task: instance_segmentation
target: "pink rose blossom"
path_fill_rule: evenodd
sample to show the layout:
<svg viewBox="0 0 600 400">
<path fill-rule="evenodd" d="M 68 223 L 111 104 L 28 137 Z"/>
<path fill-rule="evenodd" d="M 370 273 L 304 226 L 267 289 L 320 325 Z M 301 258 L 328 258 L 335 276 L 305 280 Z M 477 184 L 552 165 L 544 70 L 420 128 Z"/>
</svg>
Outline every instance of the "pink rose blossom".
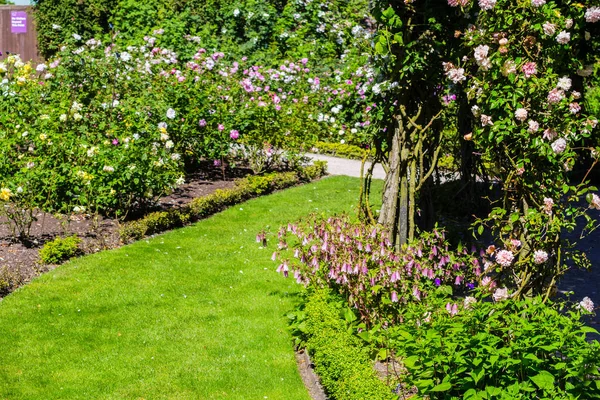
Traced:
<svg viewBox="0 0 600 400">
<path fill-rule="evenodd" d="M 199 126 L 201 127 L 205 127 L 207 124 L 207 123 L 205 119 L 201 119 L 199 122 Z"/>
<path fill-rule="evenodd" d="M 548 101 L 550 104 L 554 104 L 558 103 L 564 99 L 564 91 L 556 88 L 550 91 L 547 97 Z"/>
<path fill-rule="evenodd" d="M 592 198 L 590 202 L 590 207 L 596 209 L 596 210 L 600 210 L 600 198 L 598 195 L 594 194 L 592 194 Z"/>
<path fill-rule="evenodd" d="M 552 150 L 553 150 L 555 154 L 561 154 L 566 148 L 567 144 L 565 139 L 563 138 L 559 138 L 551 144 Z"/>
<path fill-rule="evenodd" d="M 524 74 L 526 78 L 528 78 L 536 74 L 537 72 L 537 66 L 535 62 L 526 62 L 521 68 L 521 70 Z"/>
<path fill-rule="evenodd" d="M 466 80 L 466 78 L 464 74 L 464 69 L 462 68 L 452 68 L 446 72 L 446 76 L 454 83 L 458 83 L 462 81 Z"/>
<path fill-rule="evenodd" d="M 600 21 L 600 7 L 590 7 L 585 11 L 585 16 L 586 22 L 590 23 L 594 23 Z"/>
<path fill-rule="evenodd" d="M 492 126 L 493 124 L 492 119 L 491 117 L 484 114 L 482 114 L 480 118 L 482 126 L 484 127 L 487 126 Z"/>
<path fill-rule="evenodd" d="M 578 102 L 574 102 L 569 104 L 569 110 L 572 114 L 576 114 L 580 112 L 581 111 L 581 107 Z"/>
<path fill-rule="evenodd" d="M 553 36 L 556 32 L 556 25 L 549 22 L 547 22 L 543 24 L 543 29 L 545 34 L 549 36 Z"/>
<path fill-rule="evenodd" d="M 579 304 L 578 308 L 582 308 L 588 312 L 590 312 L 590 313 L 594 311 L 594 304 L 592 300 L 588 297 L 587 296 L 583 298 L 583 299 Z"/>
<path fill-rule="evenodd" d="M 557 88 L 567 91 L 571 88 L 572 84 L 572 80 L 566 76 L 562 76 L 558 81 Z"/>
<path fill-rule="evenodd" d="M 528 123 L 528 132 L 533 133 L 537 132 L 539 129 L 539 124 L 537 121 L 533 120 L 529 120 Z"/>
<path fill-rule="evenodd" d="M 534 253 L 534 263 L 537 264 L 541 264 L 545 263 L 548 259 L 548 254 L 546 251 L 542 250 L 536 250 Z"/>
<path fill-rule="evenodd" d="M 515 111 L 515 118 L 521 122 L 524 122 L 527 118 L 528 114 L 527 110 L 523 108 L 520 108 Z"/>
<path fill-rule="evenodd" d="M 493 297 L 494 301 L 498 302 L 501 301 L 507 300 L 510 297 L 508 293 L 508 289 L 506 287 L 504 288 L 498 288 L 494 293 L 492 297 Z"/>
<path fill-rule="evenodd" d="M 496 0 L 479 0 L 479 5 L 482 10 L 487 11 L 493 9 L 496 3 Z"/>
<path fill-rule="evenodd" d="M 225 129 L 224 125 L 220 124 L 218 124 L 218 129 L 219 131 L 223 131 Z"/>
<path fill-rule="evenodd" d="M 557 36 L 556 40 L 557 40 L 558 43 L 563 44 L 567 44 L 570 40 L 570 33 L 565 31 L 561 31 Z"/>
<path fill-rule="evenodd" d="M 234 140 L 237 140 L 239 137 L 239 131 L 235 130 L 231 130 L 230 133 L 230 138 Z"/>
<path fill-rule="evenodd" d="M 509 267 L 512 263 L 514 259 L 514 257 L 513 253 L 508 250 L 501 250 L 497 252 L 496 257 L 496 262 L 502 266 L 505 267 Z"/>
</svg>

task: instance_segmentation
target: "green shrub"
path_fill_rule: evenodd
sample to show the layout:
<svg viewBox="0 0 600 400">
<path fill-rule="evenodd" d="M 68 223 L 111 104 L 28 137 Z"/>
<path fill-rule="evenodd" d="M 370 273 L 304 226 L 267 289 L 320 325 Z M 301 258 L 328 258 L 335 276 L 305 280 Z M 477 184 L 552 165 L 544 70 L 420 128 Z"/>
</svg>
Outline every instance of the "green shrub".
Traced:
<svg viewBox="0 0 600 400">
<path fill-rule="evenodd" d="M 386 384 L 378 379 L 368 352 L 362 345 L 360 340 L 347 331 L 345 322 L 340 317 L 341 309 L 326 291 L 311 294 L 305 307 L 304 333 L 307 338 L 306 346 L 315 365 L 315 370 L 319 376 L 322 384 L 331 399 L 342 400 L 354 400 L 363 399 L 368 400 L 393 399 L 397 398 Z"/>
<path fill-rule="evenodd" d="M 600 345 L 598 341 L 586 342 L 586 333 L 597 333 L 594 329 L 584 326 L 580 319 L 580 312 L 562 309 L 556 304 L 542 302 L 540 298 L 522 300 L 509 299 L 501 301 L 479 301 L 459 310 L 453 317 L 444 307 L 443 302 L 431 314 L 423 313 L 424 309 L 417 309 L 408 323 L 388 329 L 391 347 L 403 358 L 403 362 L 409 373 L 405 377 L 406 383 L 418 387 L 420 397 L 429 395 L 431 399 L 600 399 Z"/>
<path fill-rule="evenodd" d="M 126 223 L 120 228 L 120 239 L 126 243 L 141 239 L 145 236 L 150 235 L 181 226 L 215 213 L 229 206 L 242 202 L 251 198 L 318 178 L 326 173 L 327 163 L 318 161 L 313 165 L 302 168 L 296 172 L 273 173 L 262 176 L 250 176 L 236 181 L 235 187 L 228 189 L 219 189 L 210 195 L 194 199 L 188 204 L 180 208 L 167 211 L 154 212 L 139 220 Z"/>
<path fill-rule="evenodd" d="M 75 235 L 64 238 L 59 237 L 49 242 L 45 243 L 39 254 L 41 262 L 45 264 L 57 264 L 67 260 L 75 256 L 80 253 L 79 244 L 81 243 L 81 239 Z"/>
</svg>

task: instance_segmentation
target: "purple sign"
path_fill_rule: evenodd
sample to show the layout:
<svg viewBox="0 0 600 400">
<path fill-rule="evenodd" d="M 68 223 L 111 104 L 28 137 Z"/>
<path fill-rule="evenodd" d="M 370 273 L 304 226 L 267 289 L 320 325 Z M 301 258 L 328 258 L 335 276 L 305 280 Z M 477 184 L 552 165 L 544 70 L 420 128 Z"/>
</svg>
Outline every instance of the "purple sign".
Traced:
<svg viewBox="0 0 600 400">
<path fill-rule="evenodd" d="M 27 13 L 24 11 L 11 11 L 11 33 L 27 33 Z"/>
</svg>

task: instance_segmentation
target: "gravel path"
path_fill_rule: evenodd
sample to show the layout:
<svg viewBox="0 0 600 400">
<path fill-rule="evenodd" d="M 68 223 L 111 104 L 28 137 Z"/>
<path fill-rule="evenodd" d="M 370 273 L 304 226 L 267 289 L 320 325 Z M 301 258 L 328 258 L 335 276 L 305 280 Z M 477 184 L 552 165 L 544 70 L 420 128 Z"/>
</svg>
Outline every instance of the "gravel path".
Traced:
<svg viewBox="0 0 600 400">
<path fill-rule="evenodd" d="M 319 154 L 307 153 L 306 156 L 313 160 L 327 161 L 328 165 L 328 173 L 331 175 L 342 175 L 354 177 L 360 177 L 361 166 L 362 162 L 357 160 L 353 160 Z M 380 164 L 376 164 L 374 171 L 373 178 L 378 179 L 385 179 L 385 173 L 383 168 Z M 367 162 L 365 165 L 365 171 L 370 167 L 371 163 Z"/>
<path fill-rule="evenodd" d="M 595 304 L 600 306 L 600 229 L 598 229 L 587 237 L 578 242 L 577 248 L 584 251 L 592 263 L 592 268 L 590 271 L 580 270 L 571 270 L 565 275 L 559 284 L 558 291 L 562 293 L 569 292 L 575 292 L 571 297 L 573 301 L 580 300 L 585 296 L 590 297 Z M 344 175 L 356 177 L 360 177 L 360 172 L 361 162 L 356 160 L 352 160 L 318 154 L 307 154 L 308 157 L 314 160 L 323 160 L 328 162 L 328 172 L 332 175 Z M 589 324 L 600 331 L 600 309 L 598 309 L 596 316 L 588 318 Z M 374 172 L 374 179 L 385 179 L 385 173 L 381 165 L 376 165 Z M 600 213 L 596 212 L 596 218 L 600 218 Z"/>
</svg>

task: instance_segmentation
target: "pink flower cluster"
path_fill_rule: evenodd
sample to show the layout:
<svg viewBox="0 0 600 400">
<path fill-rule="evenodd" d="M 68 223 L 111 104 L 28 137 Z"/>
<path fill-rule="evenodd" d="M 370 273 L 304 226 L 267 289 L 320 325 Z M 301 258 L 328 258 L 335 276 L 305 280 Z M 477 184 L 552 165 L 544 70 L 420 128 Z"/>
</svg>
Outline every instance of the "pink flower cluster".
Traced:
<svg viewBox="0 0 600 400">
<path fill-rule="evenodd" d="M 514 259 L 514 256 L 512 252 L 508 250 L 503 249 L 503 250 L 498 251 L 495 258 L 497 263 L 506 268 L 511 266 Z"/>
<path fill-rule="evenodd" d="M 487 11 L 493 9 L 496 4 L 497 1 L 495 0 L 479 0 L 479 5 L 482 10 Z"/>
<path fill-rule="evenodd" d="M 585 15 L 586 22 L 590 23 L 594 23 L 600 21 L 600 7 L 594 6 L 596 7 L 591 7 L 586 10 Z"/>
<path fill-rule="evenodd" d="M 521 68 L 521 70 L 524 74 L 526 78 L 528 78 L 536 74 L 537 74 L 537 66 L 535 62 L 526 62 Z"/>
<path fill-rule="evenodd" d="M 536 250 L 534 253 L 534 263 L 539 265 L 545 263 L 548 259 L 548 254 L 546 251 L 542 250 Z"/>
</svg>

